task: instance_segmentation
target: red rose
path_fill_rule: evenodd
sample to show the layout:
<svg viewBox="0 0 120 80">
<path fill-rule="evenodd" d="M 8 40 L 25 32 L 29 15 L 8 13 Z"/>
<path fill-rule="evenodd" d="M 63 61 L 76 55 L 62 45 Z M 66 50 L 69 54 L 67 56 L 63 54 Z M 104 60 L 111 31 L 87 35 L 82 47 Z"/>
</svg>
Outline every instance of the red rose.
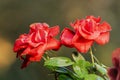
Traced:
<svg viewBox="0 0 120 80">
<path fill-rule="evenodd" d="M 62 32 L 61 36 L 60 40 L 61 38 L 61 43 L 66 46 L 71 47 L 75 47 L 79 52 L 86 53 L 92 45 L 94 41 L 99 44 L 102 45 L 103 45 L 109 42 L 109 32 L 111 29 L 110 25 L 106 22 L 100 23 L 100 19 L 101 21 L 100 17 L 96 18 L 92 16 L 87 16 L 86 18 L 87 19 L 77 20 L 73 23 L 71 23 L 72 28 L 73 26 L 74 31 L 70 30 L 71 29 L 65 28 Z"/>
<path fill-rule="evenodd" d="M 114 52 L 113 50 L 112 57 L 112 61 L 114 66 L 108 69 L 108 74 L 110 78 L 110 80 L 120 80 L 120 48 L 116 49 Z"/>
<path fill-rule="evenodd" d="M 49 28 L 49 25 L 45 23 L 35 23 L 30 25 L 30 30 L 28 34 L 24 34 L 20 35 L 20 37 L 15 41 L 14 48 L 13 47 L 14 52 L 17 52 L 17 57 L 20 57 L 23 61 L 24 59 L 22 66 L 22 68 L 26 67 L 31 61 L 40 61 L 40 60 L 42 56 L 46 50 L 52 50 L 50 49 L 58 50 L 60 46 L 60 42 L 56 39 L 52 37 L 56 36 L 59 32 L 59 26 L 56 26 Z"/>
</svg>

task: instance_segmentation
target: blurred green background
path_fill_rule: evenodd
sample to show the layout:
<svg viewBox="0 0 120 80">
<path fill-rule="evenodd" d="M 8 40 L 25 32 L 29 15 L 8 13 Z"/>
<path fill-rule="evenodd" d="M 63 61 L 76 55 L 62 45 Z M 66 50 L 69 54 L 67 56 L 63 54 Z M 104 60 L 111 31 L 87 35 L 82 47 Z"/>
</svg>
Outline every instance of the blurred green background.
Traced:
<svg viewBox="0 0 120 80">
<path fill-rule="evenodd" d="M 95 45 L 96 50 L 95 54 L 100 61 L 108 66 L 111 66 L 111 54 L 114 49 L 118 47 L 120 47 L 120 36 L 119 38 L 120 32 L 120 0 L 71 0 L 0 0 L 0 80 L 54 80 L 53 77 L 47 69 L 43 67 L 43 61 L 36 63 L 32 63 L 25 69 L 21 70 L 20 68 L 21 64 L 21 60 L 16 59 L 16 55 L 12 50 L 13 45 L 15 40 L 19 35 L 23 33 L 27 33 L 29 30 L 29 26 L 31 23 L 38 22 L 45 22 L 52 26 L 56 25 L 60 25 L 61 31 L 64 27 L 68 27 L 70 22 L 72 22 L 77 19 L 82 18 L 86 18 L 84 17 L 88 15 L 101 16 L 103 20 L 107 21 L 112 27 L 110 42 L 104 46 Z M 66 47 L 62 47 L 59 52 L 58 54 L 62 56 L 71 56 L 71 51 L 73 51 L 73 49 L 67 49 Z"/>
</svg>

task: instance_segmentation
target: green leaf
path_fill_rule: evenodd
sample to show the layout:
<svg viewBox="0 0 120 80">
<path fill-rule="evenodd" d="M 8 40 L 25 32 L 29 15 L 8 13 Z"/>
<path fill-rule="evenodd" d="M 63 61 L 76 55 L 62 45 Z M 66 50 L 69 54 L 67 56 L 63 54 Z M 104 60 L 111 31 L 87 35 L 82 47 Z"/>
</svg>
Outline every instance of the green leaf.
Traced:
<svg viewBox="0 0 120 80">
<path fill-rule="evenodd" d="M 63 67 L 59 67 L 54 70 L 59 73 L 68 74 L 69 72 L 67 68 Z"/>
<path fill-rule="evenodd" d="M 66 75 L 61 74 L 61 75 L 58 76 L 58 80 L 73 80 L 73 79 Z"/>
<path fill-rule="evenodd" d="M 80 60 L 78 64 L 80 67 L 88 67 L 93 65 L 88 62 L 89 61 L 82 60 Z"/>
<path fill-rule="evenodd" d="M 81 78 L 72 71 L 64 67 L 59 67 L 55 69 L 56 70 L 53 70 L 59 74 L 63 74 L 68 76 L 74 80 L 81 80 Z"/>
<path fill-rule="evenodd" d="M 85 60 L 83 56 L 79 53 L 77 52 L 73 52 L 72 56 L 75 62 L 78 62 L 80 60 Z"/>
<path fill-rule="evenodd" d="M 44 65 L 50 67 L 62 67 L 69 66 L 75 63 L 71 61 L 72 60 L 66 57 L 53 57 L 45 61 Z"/>
<path fill-rule="evenodd" d="M 93 74 L 88 74 L 90 75 L 86 75 L 84 79 L 85 80 L 105 80 L 103 78 L 97 75 Z"/>
<path fill-rule="evenodd" d="M 88 71 L 84 68 L 80 68 L 79 66 L 75 65 L 73 65 L 73 69 L 78 76 L 80 76 L 81 79 L 82 77 L 83 79 L 84 75 L 88 74 Z"/>
<path fill-rule="evenodd" d="M 102 66 L 101 66 L 96 63 L 94 63 L 97 71 L 101 73 L 102 75 L 106 75 L 107 74 L 107 70 Z"/>
<path fill-rule="evenodd" d="M 78 62 L 73 65 L 73 70 L 74 70 L 76 74 L 82 78 L 86 75 L 88 74 L 88 69 L 87 68 L 91 66 L 93 66 L 87 61 L 83 60 L 79 60 Z"/>
</svg>

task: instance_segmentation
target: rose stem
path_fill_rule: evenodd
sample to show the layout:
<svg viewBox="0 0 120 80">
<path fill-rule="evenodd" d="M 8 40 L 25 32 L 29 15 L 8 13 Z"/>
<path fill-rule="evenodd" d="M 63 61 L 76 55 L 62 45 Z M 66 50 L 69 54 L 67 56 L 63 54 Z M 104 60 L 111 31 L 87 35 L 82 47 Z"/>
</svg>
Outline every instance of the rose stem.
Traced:
<svg viewBox="0 0 120 80">
<path fill-rule="evenodd" d="M 93 53 L 91 47 L 90 49 L 90 53 L 92 61 L 93 67 L 94 65 L 94 58 Z"/>
</svg>

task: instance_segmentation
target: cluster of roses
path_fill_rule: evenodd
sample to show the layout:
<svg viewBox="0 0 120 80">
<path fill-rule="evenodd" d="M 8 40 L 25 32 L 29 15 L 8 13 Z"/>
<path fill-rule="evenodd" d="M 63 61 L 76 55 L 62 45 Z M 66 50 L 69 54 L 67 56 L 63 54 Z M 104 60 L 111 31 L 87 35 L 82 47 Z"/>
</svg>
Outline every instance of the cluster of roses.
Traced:
<svg viewBox="0 0 120 80">
<path fill-rule="evenodd" d="M 64 45 L 70 48 L 75 48 L 81 53 L 87 53 L 90 48 L 93 44 L 95 41 L 98 44 L 103 45 L 109 42 L 109 36 L 111 29 L 110 25 L 106 22 L 105 21 L 101 23 L 100 22 L 101 18 L 99 17 L 97 18 L 93 16 L 87 16 L 85 19 L 77 20 L 73 23 L 70 24 L 70 26 L 74 29 L 72 30 L 68 28 L 64 28 L 60 35 L 60 40 L 56 39 L 55 36 L 60 32 L 59 30 L 59 26 L 49 27 L 49 25 L 45 23 L 34 23 L 30 25 L 30 30 L 28 34 L 24 34 L 20 35 L 18 39 L 16 39 L 13 50 L 15 51 L 13 52 L 17 52 L 17 57 L 18 57 L 23 60 L 22 68 L 26 67 L 30 62 L 39 61 L 40 61 L 44 53 L 48 50 L 57 50 L 62 46 L 60 45 Z M 115 66 L 119 66 L 117 61 L 119 60 L 114 60 L 114 62 Z M 117 69 L 115 68 L 111 69 L 113 70 L 108 71 L 114 73 L 113 69 Z M 117 75 L 117 72 L 116 73 Z"/>
</svg>

